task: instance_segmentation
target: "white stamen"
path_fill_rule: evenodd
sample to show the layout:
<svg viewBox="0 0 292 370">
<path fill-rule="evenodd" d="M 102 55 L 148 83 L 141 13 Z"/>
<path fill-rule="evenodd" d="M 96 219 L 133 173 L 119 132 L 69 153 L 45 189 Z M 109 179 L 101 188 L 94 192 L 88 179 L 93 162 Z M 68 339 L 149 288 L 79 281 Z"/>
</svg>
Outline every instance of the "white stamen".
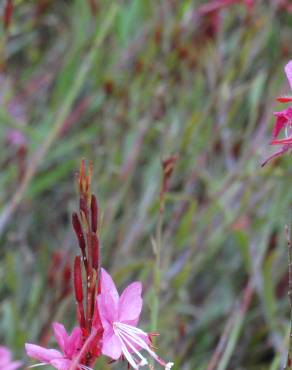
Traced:
<svg viewBox="0 0 292 370">
<path fill-rule="evenodd" d="M 85 365 L 79 365 L 79 368 L 83 370 L 93 370 L 93 369 Z"/>
<path fill-rule="evenodd" d="M 127 329 L 131 332 L 135 332 L 143 335 L 147 337 L 148 337 L 148 334 L 142 330 L 136 327 L 123 323 L 117 323 L 118 325 L 118 327 L 125 328 L 127 331 Z"/>
<path fill-rule="evenodd" d="M 34 368 L 35 367 L 49 365 L 46 363 L 39 363 L 32 365 L 27 368 Z"/>
<path fill-rule="evenodd" d="M 128 345 L 141 360 L 140 365 L 141 366 L 147 365 L 148 363 L 148 362 L 131 342 L 131 341 L 127 339 L 126 335 L 124 333 L 120 332 L 119 334 Z"/>
<path fill-rule="evenodd" d="M 119 339 L 122 347 L 122 351 L 127 360 L 131 364 L 134 369 L 138 369 L 140 367 L 148 364 L 148 361 L 143 357 L 139 351 L 135 346 L 135 344 L 148 352 L 161 366 L 165 367 L 165 370 L 170 370 L 173 365 L 172 362 L 167 363 L 158 356 L 150 347 L 146 341 L 149 335 L 142 330 L 133 326 L 123 323 L 118 322 L 114 322 L 113 327 L 115 333 Z M 140 363 L 137 364 L 133 355 L 128 350 L 127 345 L 135 354 L 135 355 L 141 359 Z M 139 337 L 144 335 L 145 339 Z"/>
<path fill-rule="evenodd" d="M 113 327 L 114 331 L 116 335 L 117 335 L 120 340 L 121 345 L 122 347 L 122 351 L 127 360 L 132 366 L 134 369 L 138 369 L 138 366 L 125 345 L 123 339 L 121 337 L 119 330 L 118 331 L 114 322 Z"/>
</svg>

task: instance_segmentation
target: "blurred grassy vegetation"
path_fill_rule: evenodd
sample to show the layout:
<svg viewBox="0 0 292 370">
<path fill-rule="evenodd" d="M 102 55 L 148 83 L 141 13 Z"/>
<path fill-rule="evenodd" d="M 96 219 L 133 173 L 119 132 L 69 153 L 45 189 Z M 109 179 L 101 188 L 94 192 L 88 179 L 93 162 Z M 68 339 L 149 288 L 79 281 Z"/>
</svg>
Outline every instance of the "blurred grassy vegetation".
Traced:
<svg viewBox="0 0 292 370">
<path fill-rule="evenodd" d="M 93 190 L 97 193 L 103 218 L 101 232 L 103 265 L 113 273 L 120 288 L 135 278 L 143 281 L 145 302 L 141 326 L 148 330 L 153 319 L 153 275 L 155 260 L 151 242 L 156 233 L 161 175 L 161 159 L 176 153 L 180 155 L 170 185 L 162 226 L 161 283 L 158 331 L 162 334 L 157 342 L 161 356 L 175 362 L 175 370 L 277 369 L 285 358 L 289 320 L 289 305 L 287 297 L 287 262 L 284 226 L 289 220 L 288 208 L 291 203 L 291 160 L 288 156 L 261 169 L 259 163 L 271 153 L 268 144 L 273 119 L 271 111 L 280 109 L 274 101 L 276 95 L 289 91 L 283 69 L 292 52 L 292 16 L 276 6 L 276 1 L 258 1 L 250 14 L 242 2 L 220 11 L 218 31 L 213 32 L 210 17 L 199 17 L 196 11 L 201 2 L 188 0 L 172 1 L 119 1 L 51 0 L 25 1 L 17 0 L 9 30 L 1 30 L 0 51 L 2 73 L 0 91 L 0 239 L 0 343 L 11 346 L 17 358 L 25 358 L 22 345 L 26 341 L 47 344 L 51 341 L 49 323 L 58 319 L 71 328 L 75 321 L 75 304 L 70 293 L 68 269 L 77 248 L 70 222 L 71 212 L 77 208 L 75 176 L 81 157 L 94 162 Z M 23 142 L 14 142 L 8 135 L 16 129 Z M 123 364 L 113 365 L 102 364 L 96 368 L 126 368 Z M 96 13 L 91 4 L 97 4 Z"/>
</svg>

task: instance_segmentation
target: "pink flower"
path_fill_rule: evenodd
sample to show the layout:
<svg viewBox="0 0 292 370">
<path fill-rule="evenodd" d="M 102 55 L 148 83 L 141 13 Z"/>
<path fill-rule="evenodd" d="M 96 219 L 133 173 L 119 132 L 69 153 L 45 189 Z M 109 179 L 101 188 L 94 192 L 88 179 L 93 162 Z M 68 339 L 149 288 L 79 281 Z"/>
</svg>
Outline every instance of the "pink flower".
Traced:
<svg viewBox="0 0 292 370">
<path fill-rule="evenodd" d="M 270 143 L 270 145 L 281 145 L 282 147 L 265 160 L 262 164 L 263 167 L 266 164 L 271 160 L 282 155 L 288 151 L 292 149 L 292 107 L 288 107 L 288 108 L 281 111 L 274 112 L 276 119 L 272 135 L 273 140 Z M 285 67 L 285 73 L 289 82 L 292 91 L 292 60 Z M 277 98 L 278 101 L 282 103 L 290 102 L 292 101 L 292 97 L 286 96 L 282 96 Z M 284 138 L 279 138 L 279 136 L 282 131 L 284 131 Z"/>
<path fill-rule="evenodd" d="M 12 361 L 12 358 L 11 353 L 8 348 L 4 347 L 5 346 L 0 346 L 0 370 L 14 370 L 19 368 L 22 364 L 20 361 Z"/>
<path fill-rule="evenodd" d="M 276 117 L 276 122 L 273 131 L 273 139 L 270 143 L 270 145 L 280 145 L 282 146 L 279 150 L 274 153 L 263 162 L 261 166 L 263 167 L 266 164 L 271 160 L 282 155 L 288 151 L 292 149 L 292 107 L 288 107 L 287 109 L 277 112 L 273 112 Z M 278 139 L 279 133 L 284 129 L 285 133 L 285 137 L 281 139 Z"/>
<path fill-rule="evenodd" d="M 141 296 L 142 286 L 140 282 L 135 282 L 129 285 L 123 292 L 120 298 L 115 285 L 110 275 L 102 268 L 100 281 L 101 287 L 101 294 L 97 297 L 97 301 L 101 322 L 104 328 L 102 349 L 102 353 L 117 361 L 122 355 L 135 370 L 141 367 L 148 364 L 147 359 L 139 352 L 143 349 L 149 353 L 158 363 L 168 369 L 172 367 L 173 363 L 167 363 L 156 354 L 151 347 L 150 335 L 137 327 L 142 307 L 143 300 Z"/>
<path fill-rule="evenodd" d="M 53 326 L 54 334 L 57 342 L 62 352 L 54 349 L 47 349 L 43 347 L 37 345 L 26 343 L 25 346 L 26 352 L 28 356 L 41 361 L 39 365 L 48 364 L 59 370 L 68 370 L 74 357 L 76 356 L 81 348 L 82 344 L 82 332 L 80 328 L 76 327 L 73 330 L 71 335 L 68 335 L 63 325 L 59 323 L 54 323 Z M 82 365 L 79 366 L 82 368 Z"/>
<path fill-rule="evenodd" d="M 290 60 L 286 66 L 285 66 L 284 70 L 290 86 L 291 91 L 292 89 L 292 59 L 291 62 Z M 281 96 L 277 98 L 278 101 L 282 103 L 292 102 L 292 97 L 290 96 Z"/>
<path fill-rule="evenodd" d="M 272 145 L 276 145 L 279 143 L 283 143 L 283 141 L 289 140 L 292 136 L 292 107 L 288 107 L 287 109 L 272 113 L 276 116 L 276 120 L 273 131 L 273 139 L 271 143 Z M 285 139 L 283 140 L 284 139 L 277 140 L 278 137 L 283 128 L 285 131 Z"/>
</svg>

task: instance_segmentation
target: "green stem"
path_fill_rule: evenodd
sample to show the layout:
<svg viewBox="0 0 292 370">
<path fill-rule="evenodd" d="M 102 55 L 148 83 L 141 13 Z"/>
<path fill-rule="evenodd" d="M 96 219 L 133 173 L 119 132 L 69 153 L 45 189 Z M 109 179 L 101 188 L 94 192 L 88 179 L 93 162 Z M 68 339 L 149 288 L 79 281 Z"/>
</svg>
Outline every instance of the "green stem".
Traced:
<svg viewBox="0 0 292 370">
<path fill-rule="evenodd" d="M 161 281 L 161 270 L 160 272 L 161 264 L 161 260 L 162 238 L 162 232 L 163 216 L 163 212 L 159 211 L 157 223 L 156 227 L 155 254 L 154 280 L 154 294 L 153 298 L 152 317 L 151 330 L 153 331 L 157 331 L 157 326 L 159 310 L 159 297 Z"/>
<path fill-rule="evenodd" d="M 289 277 L 288 290 L 288 294 L 290 305 L 290 322 L 289 341 L 288 350 L 287 361 L 286 365 L 284 369 L 287 370 L 292 369 L 292 250 L 291 246 L 292 236 L 292 219 L 290 223 L 290 228 L 287 232 L 289 235 L 287 239 L 288 253 L 288 271 Z M 290 213 L 292 213 L 292 208 L 290 208 Z"/>
</svg>

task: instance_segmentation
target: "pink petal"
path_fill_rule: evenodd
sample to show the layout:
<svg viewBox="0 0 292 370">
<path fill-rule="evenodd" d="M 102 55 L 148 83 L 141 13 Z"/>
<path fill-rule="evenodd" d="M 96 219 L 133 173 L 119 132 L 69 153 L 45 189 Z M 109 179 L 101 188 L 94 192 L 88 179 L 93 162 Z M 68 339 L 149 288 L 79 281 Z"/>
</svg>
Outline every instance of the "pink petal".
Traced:
<svg viewBox="0 0 292 370">
<path fill-rule="evenodd" d="M 285 127 L 286 121 L 287 123 L 287 119 L 286 117 L 282 115 L 278 115 L 276 114 L 279 112 L 274 112 L 274 115 L 277 115 L 277 116 L 276 122 L 274 127 L 273 130 L 272 136 L 275 138 L 278 136 L 283 127 Z"/>
<path fill-rule="evenodd" d="M 57 369 L 60 370 L 67 370 L 69 369 L 72 362 L 71 360 L 65 359 L 58 359 L 50 361 L 50 365 L 51 365 Z"/>
<path fill-rule="evenodd" d="M 292 60 L 290 61 L 289 61 L 287 65 L 285 67 L 285 72 L 290 85 L 291 91 L 292 89 Z"/>
<path fill-rule="evenodd" d="M 20 361 L 15 361 L 13 362 L 12 362 L 3 367 L 1 367 L 1 370 L 15 370 L 19 368 L 21 365 L 22 367 L 22 362 Z"/>
<path fill-rule="evenodd" d="M 113 322 L 118 320 L 118 306 L 113 300 L 111 295 L 107 295 L 106 293 L 101 293 L 97 298 L 98 307 L 99 311 L 100 319 L 104 330 L 106 330 L 113 325 Z"/>
<path fill-rule="evenodd" d="M 67 344 L 65 348 L 65 353 L 67 357 L 71 359 L 81 348 L 82 346 L 82 331 L 79 327 L 75 327 L 72 332 L 72 334 L 68 337 Z"/>
<path fill-rule="evenodd" d="M 103 269 L 101 269 L 101 294 L 99 295 L 97 300 L 100 317 L 103 326 L 109 323 L 111 324 L 118 319 L 118 310 L 119 296 L 114 283 L 112 279 L 108 273 Z"/>
<path fill-rule="evenodd" d="M 52 349 L 47 349 L 40 346 L 28 343 L 25 343 L 25 349 L 28 356 L 38 360 L 41 362 L 48 363 L 53 360 L 56 359 L 62 358 L 63 356 L 59 351 Z"/>
<path fill-rule="evenodd" d="M 108 274 L 106 270 L 102 268 L 101 271 L 101 293 L 106 293 L 106 294 L 111 296 L 113 301 L 117 304 L 118 304 L 119 299 L 119 295 L 116 288 L 115 284 L 112 279 L 110 275 Z"/>
<path fill-rule="evenodd" d="M 68 339 L 68 335 L 66 331 L 66 330 L 62 324 L 56 322 L 52 324 L 53 328 L 53 329 L 56 340 L 62 352 L 64 353 L 65 351 L 66 344 Z"/>
<path fill-rule="evenodd" d="M 11 361 L 11 352 L 5 347 L 4 346 L 0 346 L 0 366 L 1 366 L 5 365 Z"/>
<path fill-rule="evenodd" d="M 276 116 L 276 122 L 273 131 L 273 138 L 276 138 L 279 134 L 282 129 L 287 125 L 285 124 L 290 124 L 292 120 L 292 108 L 290 107 L 288 107 L 288 108 L 281 111 L 276 112 L 272 113 Z"/>
<path fill-rule="evenodd" d="M 122 348 L 121 343 L 119 339 L 113 332 L 114 331 L 105 331 L 103 336 L 103 340 L 102 353 L 107 356 L 112 358 L 112 359 L 116 360 L 121 356 L 122 352 Z"/>
<path fill-rule="evenodd" d="M 135 320 L 137 325 L 142 308 L 143 301 L 141 296 L 142 290 L 142 284 L 139 282 L 134 282 L 127 287 L 123 292 L 120 298 L 119 305 L 119 322 L 126 322 L 132 325 Z"/>
</svg>

